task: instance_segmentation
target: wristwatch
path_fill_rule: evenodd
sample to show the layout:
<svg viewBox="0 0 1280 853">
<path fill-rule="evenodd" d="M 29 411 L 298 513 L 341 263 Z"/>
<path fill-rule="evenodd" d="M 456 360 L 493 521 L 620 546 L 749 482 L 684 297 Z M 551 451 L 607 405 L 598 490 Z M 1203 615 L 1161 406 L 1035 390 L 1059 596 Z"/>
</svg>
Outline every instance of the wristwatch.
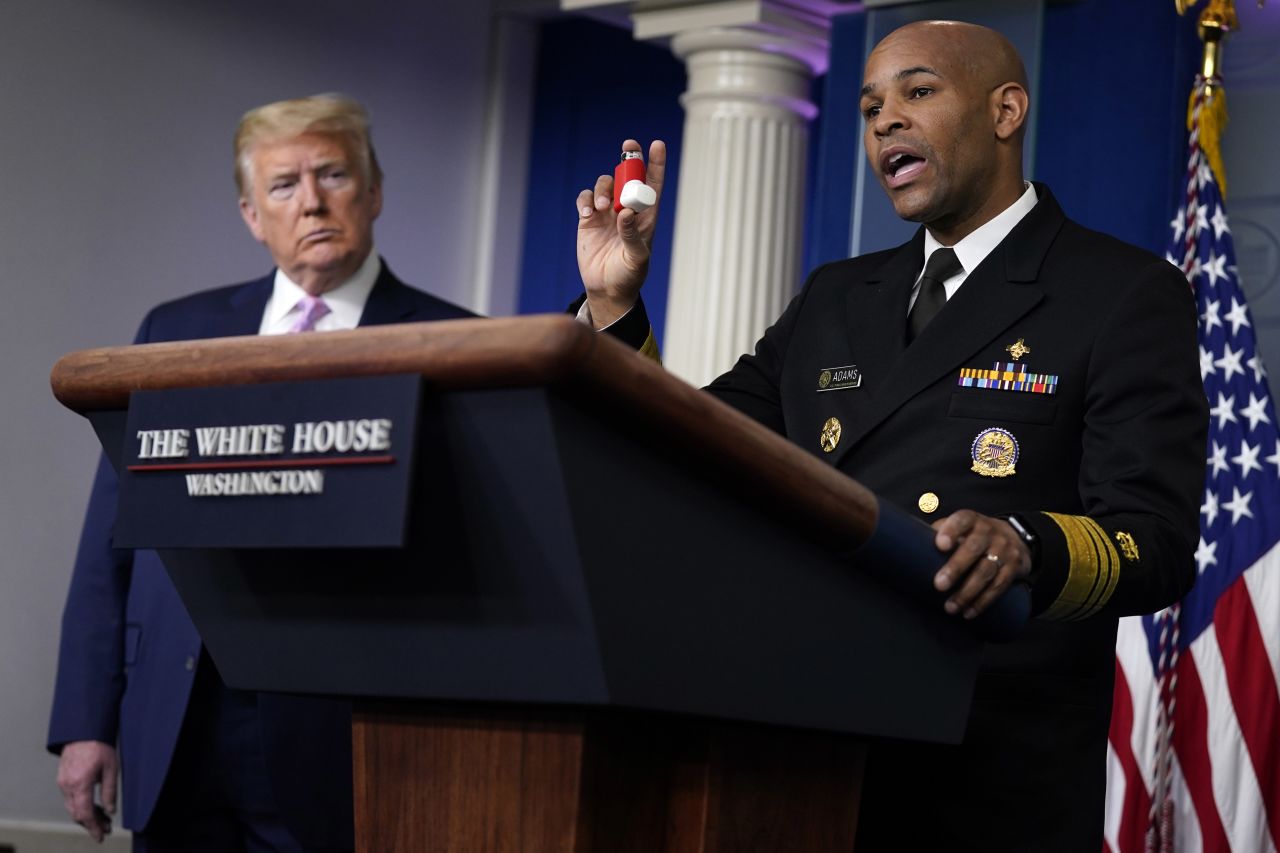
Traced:
<svg viewBox="0 0 1280 853">
<path fill-rule="evenodd" d="M 1031 571 L 1035 572 L 1039 565 L 1040 551 L 1040 541 L 1033 529 L 1021 514 L 1015 513 L 1002 516 L 1028 549 L 1031 559 Z"/>
</svg>

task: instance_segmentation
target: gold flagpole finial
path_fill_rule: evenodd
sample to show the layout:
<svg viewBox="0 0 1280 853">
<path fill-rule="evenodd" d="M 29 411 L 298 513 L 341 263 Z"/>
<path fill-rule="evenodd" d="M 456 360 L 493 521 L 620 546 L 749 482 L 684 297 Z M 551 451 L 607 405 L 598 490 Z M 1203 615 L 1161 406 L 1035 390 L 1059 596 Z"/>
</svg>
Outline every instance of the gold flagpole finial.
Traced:
<svg viewBox="0 0 1280 853">
<path fill-rule="evenodd" d="M 1190 9 L 1198 4 L 1201 0 L 1175 0 L 1175 6 L 1179 15 L 1183 15 Z M 1233 0 L 1210 0 L 1209 6 L 1204 14 L 1208 14 L 1213 7 L 1218 6 L 1233 7 Z M 1257 0 L 1257 7 L 1260 9 L 1265 7 L 1265 0 Z M 1230 8 L 1230 15 L 1234 18 L 1235 13 L 1234 8 Z"/>
<path fill-rule="evenodd" d="M 1238 19 L 1233 0 L 1208 0 L 1198 19 L 1198 33 L 1204 45 L 1204 52 L 1202 64 L 1202 73 L 1211 90 L 1206 93 L 1206 98 L 1212 98 L 1221 67 L 1222 45 L 1226 35 L 1239 27 Z M 1179 14 L 1184 14 L 1200 2 L 1197 0 L 1175 0 L 1175 5 Z"/>
<path fill-rule="evenodd" d="M 1226 35 L 1240 27 L 1233 0 L 1208 0 L 1198 19 L 1198 34 L 1204 45 L 1201 72 L 1201 84 L 1203 88 L 1203 98 L 1199 115 L 1199 143 L 1225 197 L 1226 193 L 1225 172 L 1221 155 L 1221 135 L 1227 121 L 1226 105 L 1221 79 L 1222 48 Z M 1188 108 L 1188 129 L 1191 129 L 1194 119 L 1198 91 L 1193 91 Z M 1179 15 L 1184 14 L 1200 0 L 1174 0 Z"/>
</svg>

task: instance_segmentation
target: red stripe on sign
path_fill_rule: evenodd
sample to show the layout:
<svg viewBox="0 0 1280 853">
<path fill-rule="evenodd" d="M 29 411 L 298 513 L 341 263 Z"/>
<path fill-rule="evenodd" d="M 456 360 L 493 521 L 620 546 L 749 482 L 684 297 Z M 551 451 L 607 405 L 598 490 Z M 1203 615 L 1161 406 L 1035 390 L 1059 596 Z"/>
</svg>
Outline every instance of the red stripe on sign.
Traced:
<svg viewBox="0 0 1280 853">
<path fill-rule="evenodd" d="M 1215 853 L 1231 850 L 1213 793 L 1212 766 L 1208 748 L 1208 711 L 1202 683 L 1193 658 L 1189 652 L 1180 657 L 1177 668 L 1178 679 L 1175 716 L 1174 746 L 1199 824 L 1204 853 Z"/>
<path fill-rule="evenodd" d="M 1220 596 L 1215 607 L 1213 624 L 1224 663 L 1226 677 L 1236 717 L 1248 750 L 1267 813 L 1267 822 L 1273 839 L 1280 838 L 1280 781 L 1277 777 L 1280 772 L 1280 736 L 1273 723 L 1280 718 L 1280 700 L 1254 607 L 1245 582 L 1241 576 Z"/>
<path fill-rule="evenodd" d="M 394 463 L 395 457 L 390 455 L 347 457 L 328 457 L 312 459 L 268 460 L 251 460 L 216 462 L 179 463 L 157 464 L 141 464 L 127 466 L 127 470 L 135 472 L 151 472 L 191 470 L 267 469 L 272 468 L 308 468 L 326 466 L 384 464 Z"/>
<path fill-rule="evenodd" d="M 1123 771 L 1125 787 L 1121 821 L 1117 835 L 1118 850 L 1113 853 L 1141 853 L 1145 847 L 1145 838 L 1150 808 L 1150 795 L 1147 789 L 1132 748 L 1132 737 L 1134 722 L 1134 709 L 1132 697 L 1124 670 L 1117 657 L 1112 716 L 1109 734 L 1109 740 Z"/>
</svg>

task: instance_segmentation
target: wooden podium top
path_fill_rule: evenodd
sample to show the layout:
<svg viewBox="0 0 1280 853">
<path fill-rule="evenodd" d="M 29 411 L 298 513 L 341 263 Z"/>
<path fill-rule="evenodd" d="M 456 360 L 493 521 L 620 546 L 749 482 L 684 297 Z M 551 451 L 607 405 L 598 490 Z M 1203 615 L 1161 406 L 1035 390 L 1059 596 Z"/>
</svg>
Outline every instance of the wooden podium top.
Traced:
<svg viewBox="0 0 1280 853">
<path fill-rule="evenodd" d="M 126 409 L 132 391 L 315 380 L 328 378 L 418 373 L 434 391 L 546 386 L 640 422 L 658 438 L 692 450 L 742 487 L 764 498 L 823 543 L 845 553 L 868 540 L 878 521 L 878 501 L 868 489 L 769 429 L 666 372 L 660 365 L 565 315 L 542 316 L 403 324 L 301 335 L 233 337 L 83 350 L 63 356 L 52 369 L 51 384 L 58 401 L 80 413 Z"/>
</svg>

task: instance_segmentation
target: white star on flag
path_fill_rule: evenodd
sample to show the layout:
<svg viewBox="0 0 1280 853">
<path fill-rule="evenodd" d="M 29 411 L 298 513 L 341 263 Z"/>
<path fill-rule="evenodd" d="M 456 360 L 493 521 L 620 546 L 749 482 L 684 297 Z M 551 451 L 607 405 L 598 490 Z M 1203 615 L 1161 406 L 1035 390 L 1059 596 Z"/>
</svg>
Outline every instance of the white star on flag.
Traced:
<svg viewBox="0 0 1280 853">
<path fill-rule="evenodd" d="M 1238 422 L 1234 412 L 1234 396 L 1230 397 L 1226 397 L 1219 392 L 1217 405 L 1210 409 L 1210 416 L 1218 418 L 1218 429 L 1221 430 L 1227 422 Z M 1221 365 L 1220 360 L 1217 364 Z"/>
<path fill-rule="evenodd" d="M 1234 374 L 1237 373 L 1244 375 L 1245 371 L 1241 365 L 1241 361 L 1244 354 L 1244 350 L 1232 350 L 1229 345 L 1224 345 L 1224 352 L 1223 356 L 1215 361 L 1215 366 L 1222 368 L 1224 371 L 1223 382 L 1229 382 Z"/>
<path fill-rule="evenodd" d="M 1260 398 L 1251 391 L 1249 396 L 1250 400 L 1249 405 L 1240 410 L 1240 414 L 1249 421 L 1249 429 L 1252 433 L 1260 422 L 1270 423 L 1270 419 L 1266 412 L 1267 400 L 1265 396 Z"/>
<path fill-rule="evenodd" d="M 1233 337 L 1237 335 L 1241 326 L 1251 327 L 1248 317 L 1247 307 L 1244 303 L 1237 301 L 1233 296 L 1231 309 L 1226 316 L 1226 320 L 1231 323 Z"/>
<path fill-rule="evenodd" d="M 1242 480 L 1246 479 L 1252 470 L 1263 470 L 1257 459 L 1262 446 L 1252 447 L 1242 439 L 1240 453 L 1230 461 L 1240 467 L 1241 471 L 1240 476 Z"/>
<path fill-rule="evenodd" d="M 1261 359 L 1256 353 L 1245 363 L 1254 371 L 1254 382 L 1260 384 L 1267 374 Z"/>
<path fill-rule="evenodd" d="M 1242 517 L 1253 518 L 1253 514 L 1249 506 L 1252 498 L 1253 492 L 1241 493 L 1238 487 L 1232 486 L 1233 500 L 1221 504 L 1221 508 L 1231 512 L 1232 516 L 1231 522 L 1234 527 Z"/>
<path fill-rule="evenodd" d="M 1214 543 L 1208 543 L 1201 537 L 1195 555 L 1199 568 L 1199 572 L 1203 573 L 1208 566 L 1217 562 L 1215 554 L 1217 546 L 1216 542 Z"/>
<path fill-rule="evenodd" d="M 1224 446 L 1219 446 L 1215 440 L 1212 444 L 1212 450 L 1210 455 L 1207 460 L 1207 464 L 1213 469 L 1207 475 L 1209 479 L 1215 478 L 1219 472 L 1229 471 L 1229 467 L 1226 461 L 1227 448 Z"/>
<path fill-rule="evenodd" d="M 1222 326 L 1222 322 L 1219 315 L 1220 305 L 1220 301 L 1207 301 L 1204 313 L 1201 314 L 1201 319 L 1207 329 L 1211 329 L 1215 326 Z"/>
<path fill-rule="evenodd" d="M 1226 256 L 1218 256 L 1211 254 L 1209 261 L 1201 266 L 1201 271 L 1207 275 L 1209 279 L 1208 283 L 1211 287 L 1216 286 L 1218 280 L 1227 278 L 1227 273 L 1225 269 L 1226 260 Z"/>
<path fill-rule="evenodd" d="M 1215 213 L 1211 220 L 1211 223 L 1214 230 L 1214 240 L 1220 240 L 1224 234 L 1229 231 L 1228 224 L 1224 209 L 1220 204 L 1215 207 Z M 1211 249 L 1211 257 L 1214 255 Z"/>
<path fill-rule="evenodd" d="M 1217 495 L 1212 489 L 1206 489 L 1205 503 L 1201 506 L 1200 511 L 1202 515 L 1206 516 L 1206 526 L 1212 526 L 1216 520 L 1219 513 L 1219 503 Z"/>
</svg>

